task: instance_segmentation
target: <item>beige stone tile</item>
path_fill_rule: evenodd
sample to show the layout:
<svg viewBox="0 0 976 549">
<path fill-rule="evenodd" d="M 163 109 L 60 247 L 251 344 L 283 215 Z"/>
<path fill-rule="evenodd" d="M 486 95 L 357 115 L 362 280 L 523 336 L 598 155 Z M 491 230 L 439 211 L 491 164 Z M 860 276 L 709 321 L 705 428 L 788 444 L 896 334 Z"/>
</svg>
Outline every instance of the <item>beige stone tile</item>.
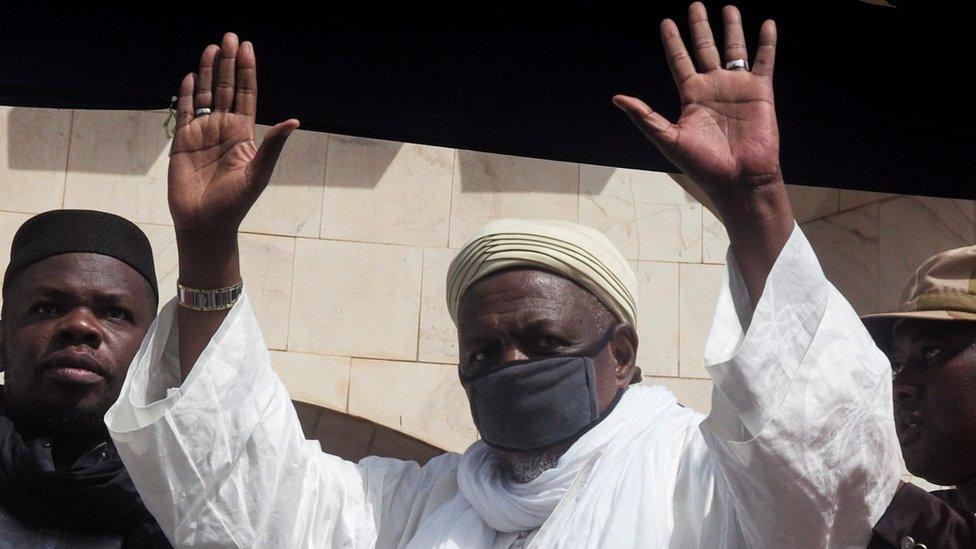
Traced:
<svg viewBox="0 0 976 549">
<path fill-rule="evenodd" d="M 159 291 L 159 310 L 163 307 L 166 303 L 175 297 L 178 279 L 178 253 L 174 230 L 171 226 L 146 224 L 140 223 L 139 227 L 147 236 L 153 251 L 155 269 Z"/>
<path fill-rule="evenodd" d="M 882 311 L 897 307 L 905 283 L 921 262 L 937 252 L 974 243 L 974 202 L 967 200 L 905 196 L 880 203 L 879 306 Z"/>
<path fill-rule="evenodd" d="M 639 246 L 639 259 L 647 261 L 665 261 L 698 262 L 702 260 L 702 206 L 678 184 L 676 175 L 659 172 L 639 172 L 642 177 L 631 179 L 636 209 Z"/>
<path fill-rule="evenodd" d="M 32 216 L 29 214 L 0 211 L 0 282 L 7 268 L 10 258 L 10 249 L 14 235 L 21 225 Z M 2 306 L 3 296 L 0 294 L 0 306 Z"/>
<path fill-rule="evenodd" d="M 629 259 L 668 261 L 701 261 L 701 207 L 669 174 L 628 169 L 580 165 L 580 222 L 596 227 L 608 235 L 624 256 Z"/>
<path fill-rule="evenodd" d="M 683 174 L 673 174 L 660 172 L 629 170 L 635 172 L 631 178 L 635 202 L 640 203 L 667 204 L 687 205 L 700 203 L 684 189 L 679 181 L 683 181 L 687 184 L 691 184 Z"/>
<path fill-rule="evenodd" d="M 646 203 L 637 203 L 639 246 L 641 260 L 687 262 L 700 262 L 702 258 L 702 206 L 696 202 L 683 205 Z"/>
<path fill-rule="evenodd" d="M 639 305 L 637 329 L 639 339 L 637 364 L 645 375 L 678 376 L 679 341 L 678 278 L 679 265 L 674 263 L 638 262 L 635 268 L 638 284 L 638 297 Z"/>
<path fill-rule="evenodd" d="M 888 193 L 841 189 L 840 188 L 839 202 L 839 206 L 842 211 L 859 207 L 869 204 L 894 198 L 899 195 Z"/>
<path fill-rule="evenodd" d="M 680 337 L 679 372 L 682 377 L 709 378 L 703 363 L 704 349 L 712 322 L 717 301 L 724 278 L 726 267 L 721 265 L 695 264 L 681 264 L 679 274 L 680 295 L 679 299 Z"/>
<path fill-rule="evenodd" d="M 487 222 L 502 218 L 544 218 L 577 221 L 579 213 L 579 169 L 578 164 L 468 151 L 457 151 L 457 158 L 455 162 L 450 232 L 450 247 L 459 248 Z"/>
<path fill-rule="evenodd" d="M 424 248 L 423 278 L 420 315 L 420 325 L 418 347 L 418 360 L 423 362 L 444 363 L 455 365 L 458 363 L 458 352 L 457 331 L 446 306 L 446 277 L 450 263 L 457 250 Z"/>
<path fill-rule="evenodd" d="M 648 172 L 589 165 L 580 165 L 579 222 L 593 227 L 604 233 L 627 259 L 635 260 L 639 259 L 639 241 L 637 227 L 637 215 L 631 181 Z"/>
<path fill-rule="evenodd" d="M 277 351 L 270 352 L 272 367 L 287 388 L 292 399 L 319 405 L 336 410 L 346 412 L 350 374 L 350 358 Z"/>
<path fill-rule="evenodd" d="M 441 247 L 447 246 L 452 194 L 454 150 L 440 147 L 331 135 L 323 205 L 324 219 L 321 236 L 330 239 Z"/>
<path fill-rule="evenodd" d="M 293 238 L 264 235 L 242 234 L 239 239 L 242 277 L 267 345 L 271 349 L 285 349 L 287 342 L 289 307 L 290 303 L 295 242 Z M 140 224 L 140 228 L 146 233 L 152 247 L 158 286 L 160 290 L 160 308 L 175 296 L 178 277 L 178 255 L 173 227 L 156 225 Z"/>
<path fill-rule="evenodd" d="M 270 183 L 243 222 L 241 230 L 249 232 L 314 238 L 319 236 L 324 178 L 329 135 L 323 133 L 299 130 L 290 136 L 281 154 Z M 270 128 L 266 126 L 256 126 L 256 139 L 260 142 Z"/>
<path fill-rule="evenodd" d="M 826 276 L 848 300 L 860 315 L 878 311 L 879 204 L 874 203 L 859 208 L 835 214 L 806 223 L 801 227 L 817 254 Z"/>
<path fill-rule="evenodd" d="M 114 213 L 136 222 L 165 225 L 171 223 L 166 195 L 169 141 L 162 126 L 166 116 L 160 113 L 141 111 L 79 111 L 75 112 L 71 135 L 71 152 L 68 163 L 64 203 L 65 208 L 95 209 Z"/>
<path fill-rule="evenodd" d="M 675 396 L 680 404 L 703 414 L 708 414 L 711 409 L 711 396 L 713 385 L 712 380 L 702 379 L 691 379 L 668 377 L 650 377 L 644 379 L 644 385 L 662 385 L 668 388 Z"/>
<path fill-rule="evenodd" d="M 703 208 L 703 222 L 702 259 L 703 263 L 725 264 L 727 252 L 730 244 L 729 238 L 723 223 L 708 209 Z"/>
<path fill-rule="evenodd" d="M 421 285 L 422 252 L 420 248 L 389 245 L 299 239 L 296 248 L 294 276 L 294 289 L 289 326 L 288 350 L 342 356 L 412 360 L 416 357 Z"/>
<path fill-rule="evenodd" d="M 69 133 L 73 110 L 0 107 L 0 208 L 9 211 L 36 213 L 61 207 L 68 153 Z"/>
<path fill-rule="evenodd" d="M 458 380 L 456 365 L 369 360 L 353 358 L 352 363 L 349 396 L 349 413 L 365 418 L 406 433 L 448 450 L 461 451 L 477 439 L 477 433 L 472 421 L 466 396 Z"/>
<path fill-rule="evenodd" d="M 834 188 L 794 185 L 786 185 L 794 216 L 797 221 L 801 223 L 836 213 L 839 209 L 840 191 Z"/>
<path fill-rule="evenodd" d="M 271 349 L 285 350 L 288 340 L 289 312 L 292 290 L 292 278 L 295 255 L 295 239 L 286 237 L 249 234 L 241 234 L 239 239 L 242 277 L 267 345 Z M 300 296 L 306 295 L 299 291 Z"/>
</svg>

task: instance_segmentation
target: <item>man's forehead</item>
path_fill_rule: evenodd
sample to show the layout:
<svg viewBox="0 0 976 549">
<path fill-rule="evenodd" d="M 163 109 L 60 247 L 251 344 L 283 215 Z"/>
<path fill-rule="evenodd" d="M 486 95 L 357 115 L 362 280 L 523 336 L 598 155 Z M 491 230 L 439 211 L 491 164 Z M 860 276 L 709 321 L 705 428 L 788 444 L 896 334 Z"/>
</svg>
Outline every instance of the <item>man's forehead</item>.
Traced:
<svg viewBox="0 0 976 549">
<path fill-rule="evenodd" d="M 88 252 L 72 252 L 50 256 L 38 261 L 26 268 L 16 276 L 11 287 L 21 291 L 29 291 L 33 288 L 74 288 L 78 287 L 97 288 L 117 293 L 126 290 L 143 289 L 140 281 L 148 286 L 141 274 L 125 262 L 110 256 Z"/>
<path fill-rule="evenodd" d="M 572 330 L 585 325 L 592 325 L 594 318 L 600 314 L 594 309 L 606 309 L 596 297 L 574 282 L 560 275 L 537 269 L 523 268 L 494 273 L 474 283 L 462 297 L 459 309 L 458 330 L 462 338 L 476 336 L 477 332 L 503 330 L 541 328 L 560 330 Z"/>
<path fill-rule="evenodd" d="M 460 302 L 460 310 L 483 307 L 494 303 L 514 301 L 533 301 L 574 304 L 581 295 L 590 296 L 589 292 L 570 279 L 554 273 L 540 269 L 526 268 L 517 268 L 490 274 L 472 284 L 462 296 Z"/>
</svg>

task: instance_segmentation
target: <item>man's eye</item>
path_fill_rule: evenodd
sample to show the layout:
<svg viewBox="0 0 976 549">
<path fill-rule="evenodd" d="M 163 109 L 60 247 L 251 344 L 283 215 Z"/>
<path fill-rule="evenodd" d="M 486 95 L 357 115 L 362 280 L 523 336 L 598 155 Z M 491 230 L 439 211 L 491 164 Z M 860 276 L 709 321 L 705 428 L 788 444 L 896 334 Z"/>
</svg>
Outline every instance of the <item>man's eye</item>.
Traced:
<svg viewBox="0 0 976 549">
<path fill-rule="evenodd" d="M 484 362 L 490 360 L 493 354 L 490 350 L 482 350 L 471 354 L 470 362 L 477 363 Z"/>
<path fill-rule="evenodd" d="M 906 364 L 892 361 L 891 362 L 892 377 L 897 377 L 904 369 L 905 365 Z"/>
<path fill-rule="evenodd" d="M 115 307 L 111 307 L 106 311 L 106 315 L 110 318 L 116 320 L 122 320 L 128 317 L 127 312 L 123 309 Z"/>
<path fill-rule="evenodd" d="M 565 346 L 567 343 L 566 341 L 558 337 L 552 336 L 543 336 L 538 338 L 537 343 L 540 349 L 554 349 Z"/>
<path fill-rule="evenodd" d="M 926 361 L 930 361 L 935 359 L 941 354 L 942 350 L 940 347 L 932 346 L 927 346 L 922 349 L 921 353 L 923 357 Z"/>
<path fill-rule="evenodd" d="M 54 315 L 58 313 L 58 309 L 55 305 L 48 303 L 44 303 L 33 306 L 33 313 L 46 316 L 49 315 Z"/>
</svg>

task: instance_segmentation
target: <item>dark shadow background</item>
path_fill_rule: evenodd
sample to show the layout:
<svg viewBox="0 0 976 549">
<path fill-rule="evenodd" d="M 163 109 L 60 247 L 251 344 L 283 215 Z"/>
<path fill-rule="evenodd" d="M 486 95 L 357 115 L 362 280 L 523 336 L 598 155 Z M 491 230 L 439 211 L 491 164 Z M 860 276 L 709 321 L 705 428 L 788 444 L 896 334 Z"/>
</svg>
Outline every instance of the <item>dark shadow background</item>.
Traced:
<svg viewBox="0 0 976 549">
<path fill-rule="evenodd" d="M 664 16 L 676 18 L 686 36 L 686 1 L 633 1 L 352 3 L 326 1 L 313 8 L 277 3 L 264 6 L 162 3 L 149 12 L 122 5 L 96 7 L 37 3 L 0 6 L 0 105 L 116 109 L 164 109 L 183 75 L 194 69 L 201 49 L 230 29 L 256 44 L 262 95 L 259 122 L 269 124 L 294 115 L 305 129 L 559 160 L 669 171 L 674 170 L 608 101 L 616 91 L 639 95 L 659 110 L 675 118 L 679 105 L 658 38 L 658 23 Z M 972 161 L 976 156 L 969 77 L 973 63 L 972 18 L 958 10 L 963 3 L 900 0 L 898 9 L 873 6 L 855 0 L 791 1 L 740 1 L 752 50 L 762 17 L 776 18 L 779 30 L 776 87 L 784 169 L 789 183 L 972 198 Z M 707 2 L 712 16 L 718 16 L 722 3 Z"/>
</svg>

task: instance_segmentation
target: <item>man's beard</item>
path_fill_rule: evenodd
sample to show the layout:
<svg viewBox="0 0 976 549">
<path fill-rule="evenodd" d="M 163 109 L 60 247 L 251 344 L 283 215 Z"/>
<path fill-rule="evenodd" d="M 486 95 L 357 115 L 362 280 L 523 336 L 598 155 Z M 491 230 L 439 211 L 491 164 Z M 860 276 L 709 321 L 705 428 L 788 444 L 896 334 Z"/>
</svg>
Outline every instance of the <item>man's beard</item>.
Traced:
<svg viewBox="0 0 976 549">
<path fill-rule="evenodd" d="M 49 435 L 56 438 L 63 437 L 73 437 L 103 440 L 109 439 L 107 428 L 103 420 L 106 410 L 99 409 L 95 410 L 89 409 L 46 409 L 41 420 L 41 425 Z"/>
<path fill-rule="evenodd" d="M 537 450 L 517 452 L 497 450 L 502 468 L 510 480 L 520 484 L 530 482 L 546 471 L 555 467 L 565 448 L 550 447 Z"/>
<path fill-rule="evenodd" d="M 45 402 L 35 389 L 32 394 L 17 394 L 5 387 L 2 393 L 6 410 L 20 433 L 24 438 L 33 437 L 74 438 L 92 440 L 109 440 L 109 434 L 103 418 L 114 400 L 109 398 L 107 402 L 100 402 L 94 408 L 72 408 Z M 3 365 L 10 365 L 9 355 L 5 347 L 2 353 Z"/>
<path fill-rule="evenodd" d="M 103 419 L 107 409 L 100 406 L 96 409 L 58 407 L 45 403 L 33 403 L 28 410 L 10 409 L 16 428 L 25 436 L 42 436 L 56 438 L 69 438 L 100 440 L 108 440 L 109 435 Z"/>
</svg>

